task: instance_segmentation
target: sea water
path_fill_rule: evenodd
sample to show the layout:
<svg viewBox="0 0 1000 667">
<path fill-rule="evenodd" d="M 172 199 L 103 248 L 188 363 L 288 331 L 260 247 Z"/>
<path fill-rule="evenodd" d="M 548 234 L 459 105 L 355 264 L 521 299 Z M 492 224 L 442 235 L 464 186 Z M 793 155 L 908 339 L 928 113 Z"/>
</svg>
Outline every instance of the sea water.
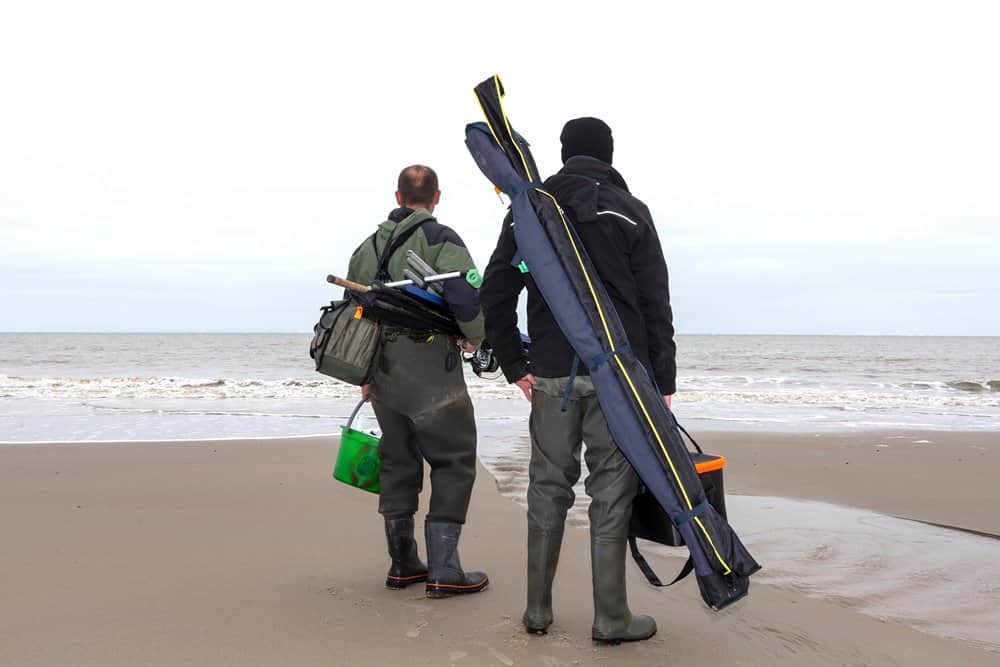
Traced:
<svg viewBox="0 0 1000 667">
<path fill-rule="evenodd" d="M 21 333 L 0 335 L 0 441 L 137 440 L 252 437 L 336 433 L 355 403 L 359 390 L 316 373 L 308 356 L 309 336 L 292 334 L 78 334 Z M 801 336 L 691 336 L 677 336 L 678 388 L 674 410 L 686 425 L 696 430 L 833 431 L 906 428 L 1000 431 L 1000 338 Z M 479 379 L 465 367 L 472 397 L 488 414 L 521 418 L 527 413 L 518 391 L 501 378 Z"/>
</svg>

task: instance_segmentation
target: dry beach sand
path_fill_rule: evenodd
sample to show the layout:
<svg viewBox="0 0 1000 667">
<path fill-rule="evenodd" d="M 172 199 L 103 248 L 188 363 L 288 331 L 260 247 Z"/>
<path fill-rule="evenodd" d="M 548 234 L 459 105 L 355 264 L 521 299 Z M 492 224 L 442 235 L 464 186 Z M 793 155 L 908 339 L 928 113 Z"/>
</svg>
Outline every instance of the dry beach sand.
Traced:
<svg viewBox="0 0 1000 667">
<path fill-rule="evenodd" d="M 655 615 L 661 632 L 650 642 L 598 648 L 589 641 L 592 607 L 586 530 L 568 531 L 555 589 L 556 623 L 548 637 L 526 636 L 519 625 L 524 595 L 524 509 L 500 493 L 491 475 L 481 469 L 462 545 L 463 564 L 488 571 L 492 584 L 486 593 L 459 599 L 427 601 L 419 587 L 397 592 L 384 589 L 384 539 L 373 496 L 339 484 L 329 477 L 337 445 L 333 437 L 177 443 L 3 445 L 0 455 L 0 664 L 371 665 L 690 665 L 999 665 L 1000 654 L 977 644 L 920 632 L 902 623 L 866 615 L 839 598 L 819 599 L 787 586 L 754 582 L 749 599 L 720 614 L 704 609 L 693 578 L 666 592 L 650 588 L 629 564 L 631 608 Z M 771 436 L 720 433 L 703 435 L 703 447 L 726 454 L 729 492 L 826 501 L 985 532 L 1000 533 L 996 510 L 1000 503 L 1000 442 L 993 434 L 883 434 Z M 680 565 L 681 559 L 652 554 L 651 561 L 664 575 Z"/>
</svg>

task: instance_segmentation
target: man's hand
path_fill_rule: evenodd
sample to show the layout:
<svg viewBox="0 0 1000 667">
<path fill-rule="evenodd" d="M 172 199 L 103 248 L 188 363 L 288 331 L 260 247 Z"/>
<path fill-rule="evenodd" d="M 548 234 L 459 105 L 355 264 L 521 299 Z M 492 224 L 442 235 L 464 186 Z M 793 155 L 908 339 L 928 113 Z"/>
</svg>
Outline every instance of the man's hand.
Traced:
<svg viewBox="0 0 1000 667">
<path fill-rule="evenodd" d="M 536 382 L 534 377 L 531 373 L 527 374 L 515 383 L 522 391 L 526 399 L 530 402 L 532 399 L 532 392 Z"/>
<path fill-rule="evenodd" d="M 663 397 L 667 407 L 672 410 L 672 395 L 664 395 Z"/>
<path fill-rule="evenodd" d="M 362 400 L 367 401 L 370 397 L 370 385 L 366 384 L 360 387 L 361 391 Z"/>
<path fill-rule="evenodd" d="M 471 344 L 468 340 L 464 339 L 459 339 L 458 344 L 459 348 L 463 351 L 467 353 L 471 354 L 476 352 L 480 346 L 479 344 Z"/>
</svg>

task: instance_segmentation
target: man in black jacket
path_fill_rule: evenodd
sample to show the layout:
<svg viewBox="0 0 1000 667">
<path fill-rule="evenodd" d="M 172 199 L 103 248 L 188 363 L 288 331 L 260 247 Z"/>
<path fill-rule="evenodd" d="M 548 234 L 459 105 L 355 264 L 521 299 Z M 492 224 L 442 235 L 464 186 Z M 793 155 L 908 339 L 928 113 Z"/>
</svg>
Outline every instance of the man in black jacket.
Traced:
<svg viewBox="0 0 1000 667">
<path fill-rule="evenodd" d="M 595 611 L 592 635 L 596 641 L 613 643 L 646 639 L 657 632 L 653 618 L 630 614 L 625 589 L 625 552 L 632 501 L 638 489 L 638 477 L 611 438 L 586 369 L 566 339 L 518 253 L 509 213 L 486 271 L 480 297 L 486 320 L 486 332 L 508 381 L 518 385 L 532 405 L 530 427 L 532 442 L 528 496 L 528 599 L 523 621 L 528 632 L 545 633 L 552 620 L 551 588 L 560 550 L 566 513 L 574 501 L 573 485 L 579 480 L 581 442 L 585 442 L 589 475 L 585 484 L 590 503 L 592 573 Z M 611 129 L 595 117 L 570 120 L 561 132 L 563 168 L 543 184 L 568 214 L 618 312 L 636 357 L 642 362 L 669 405 L 676 383 L 675 349 L 666 264 L 648 207 L 631 195 L 622 176 L 611 166 L 613 149 Z M 516 308 L 520 291 L 528 288 L 528 330 L 531 340 L 530 355 L 524 352 L 518 331 Z"/>
</svg>

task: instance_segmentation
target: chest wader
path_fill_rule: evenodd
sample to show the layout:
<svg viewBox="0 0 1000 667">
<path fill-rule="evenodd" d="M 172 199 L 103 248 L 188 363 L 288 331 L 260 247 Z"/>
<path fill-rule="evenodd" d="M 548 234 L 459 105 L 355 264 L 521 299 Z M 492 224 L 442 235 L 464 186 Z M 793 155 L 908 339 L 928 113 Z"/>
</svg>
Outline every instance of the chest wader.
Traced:
<svg viewBox="0 0 1000 667">
<path fill-rule="evenodd" d="M 476 473 L 476 431 L 473 408 L 465 383 L 456 341 L 453 337 L 386 328 L 381 358 L 371 385 L 372 404 L 382 430 L 382 460 L 379 510 L 386 519 L 386 534 L 393 563 L 386 584 L 396 589 L 425 579 L 428 597 L 446 597 L 457 594 L 479 592 L 489 584 L 484 573 L 463 572 L 457 549 L 462 524 L 465 520 Z M 424 460 L 430 467 L 431 495 L 425 527 L 428 561 L 426 570 L 419 560 L 413 532 L 413 515 L 417 511 L 422 488 Z"/>
<path fill-rule="evenodd" d="M 560 550 L 566 514 L 575 501 L 573 487 L 581 475 L 581 445 L 586 444 L 585 456 L 590 473 L 585 482 L 586 493 L 592 498 L 589 510 L 594 608 L 593 639 L 606 643 L 647 639 L 657 632 L 655 621 L 649 616 L 633 615 L 628 607 L 625 582 L 626 544 L 632 503 L 639 486 L 637 475 L 612 440 L 590 377 L 574 378 L 537 378 L 532 397 L 530 424 L 532 451 L 529 467 L 528 510 L 528 596 L 523 621 L 527 632 L 544 634 L 553 619 L 551 590 Z"/>
</svg>

